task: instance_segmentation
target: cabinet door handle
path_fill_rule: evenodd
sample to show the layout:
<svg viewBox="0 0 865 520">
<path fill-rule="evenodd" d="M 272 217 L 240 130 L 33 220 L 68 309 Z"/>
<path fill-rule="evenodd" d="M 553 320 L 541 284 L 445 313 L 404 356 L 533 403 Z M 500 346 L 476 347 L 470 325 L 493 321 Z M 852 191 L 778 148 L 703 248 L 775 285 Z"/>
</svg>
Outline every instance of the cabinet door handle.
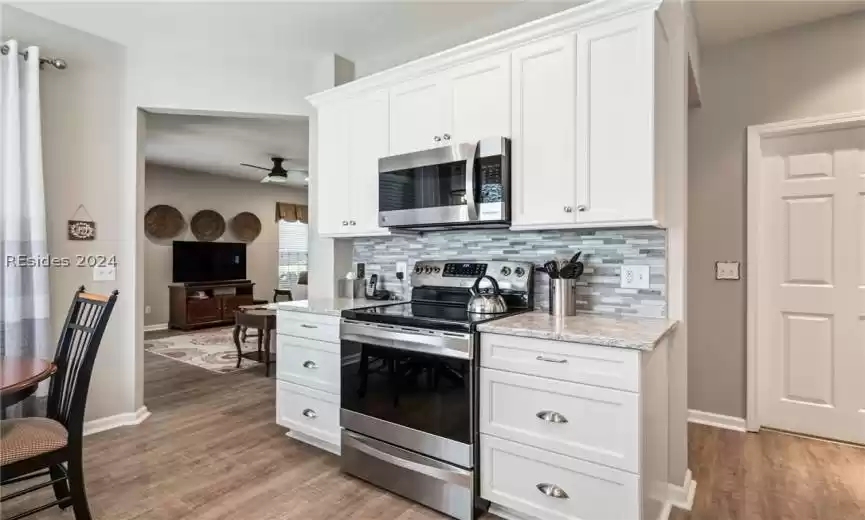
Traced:
<svg viewBox="0 0 865 520">
<path fill-rule="evenodd" d="M 565 206 L 564 209 L 565 212 L 570 213 L 574 210 L 573 209 L 571 206 Z"/>
<path fill-rule="evenodd" d="M 536 485 L 536 486 L 539 491 L 547 496 L 559 499 L 568 499 L 569 495 L 561 488 L 553 484 L 545 483 L 540 483 Z"/>
<path fill-rule="evenodd" d="M 356 225 L 356 221 L 355 220 L 351 220 L 350 223 L 351 226 L 355 226 Z"/>
<path fill-rule="evenodd" d="M 580 212 L 584 212 L 587 210 L 587 206 L 583 205 L 578 205 L 577 207 L 577 211 Z"/>
<path fill-rule="evenodd" d="M 445 133 L 442 137 L 444 141 L 449 141 L 451 138 L 450 134 Z"/>
<path fill-rule="evenodd" d="M 554 411 L 540 411 L 535 415 L 540 419 L 550 423 L 559 424 L 564 424 L 569 422 L 566 417 L 559 413 Z"/>
<path fill-rule="evenodd" d="M 343 226 L 347 226 L 348 225 L 348 221 L 343 220 L 342 223 Z"/>
<path fill-rule="evenodd" d="M 315 329 L 318 327 L 315 325 L 305 324 L 301 324 L 301 327 L 311 329 Z"/>
<path fill-rule="evenodd" d="M 317 364 L 313 361 L 309 360 L 305 362 L 301 365 L 305 368 L 310 369 L 318 369 Z"/>
<path fill-rule="evenodd" d="M 440 136 L 434 136 L 433 140 L 437 143 L 441 142 L 441 140 L 442 140 Z"/>
<path fill-rule="evenodd" d="M 316 412 L 312 409 L 307 408 L 303 410 L 302 415 L 306 417 L 311 419 L 315 419 L 317 416 Z"/>
<path fill-rule="evenodd" d="M 564 364 L 568 363 L 568 359 L 559 359 L 546 357 L 542 355 L 540 355 L 536 357 L 537 360 L 547 362 L 562 364 Z"/>
</svg>

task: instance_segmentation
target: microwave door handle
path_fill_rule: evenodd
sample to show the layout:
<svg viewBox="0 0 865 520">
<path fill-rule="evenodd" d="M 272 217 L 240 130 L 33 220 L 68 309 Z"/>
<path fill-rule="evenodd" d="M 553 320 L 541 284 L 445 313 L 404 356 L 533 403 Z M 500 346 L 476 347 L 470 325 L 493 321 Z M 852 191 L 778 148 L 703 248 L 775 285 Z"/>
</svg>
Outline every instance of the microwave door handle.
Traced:
<svg viewBox="0 0 865 520">
<path fill-rule="evenodd" d="M 468 221 L 478 221 L 478 216 L 477 203 L 475 197 L 475 163 L 479 146 L 478 142 L 470 144 L 466 159 L 466 186 L 465 195 L 467 204 L 468 216 Z"/>
</svg>

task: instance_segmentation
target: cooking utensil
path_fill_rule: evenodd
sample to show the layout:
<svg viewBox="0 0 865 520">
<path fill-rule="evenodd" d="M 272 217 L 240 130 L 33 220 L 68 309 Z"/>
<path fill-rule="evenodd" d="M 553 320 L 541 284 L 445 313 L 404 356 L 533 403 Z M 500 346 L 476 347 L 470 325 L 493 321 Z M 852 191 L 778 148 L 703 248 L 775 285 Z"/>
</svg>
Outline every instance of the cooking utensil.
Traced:
<svg viewBox="0 0 865 520">
<path fill-rule="evenodd" d="M 584 264 L 581 262 L 577 262 L 574 264 L 575 270 L 574 268 L 573 278 L 578 278 L 583 274 L 584 270 Z"/>
<path fill-rule="evenodd" d="M 572 263 L 568 263 L 563 266 L 559 272 L 559 278 L 566 279 L 572 279 L 576 278 L 576 272 L 577 266 Z"/>
<path fill-rule="evenodd" d="M 578 261 L 582 253 L 583 252 L 579 251 L 571 258 L 569 263 L 574 264 L 576 264 Z"/>
<path fill-rule="evenodd" d="M 499 314 L 507 311 L 507 305 L 500 291 L 497 281 L 492 276 L 486 275 L 477 278 L 470 290 L 471 297 L 467 305 L 467 312 L 477 314 Z M 482 279 L 488 279 L 492 285 L 492 293 L 481 293 L 479 289 L 479 285 Z"/>
<path fill-rule="evenodd" d="M 544 264 L 544 268 L 547 273 L 552 279 L 559 278 L 559 267 L 558 263 L 554 260 L 550 260 Z"/>
</svg>

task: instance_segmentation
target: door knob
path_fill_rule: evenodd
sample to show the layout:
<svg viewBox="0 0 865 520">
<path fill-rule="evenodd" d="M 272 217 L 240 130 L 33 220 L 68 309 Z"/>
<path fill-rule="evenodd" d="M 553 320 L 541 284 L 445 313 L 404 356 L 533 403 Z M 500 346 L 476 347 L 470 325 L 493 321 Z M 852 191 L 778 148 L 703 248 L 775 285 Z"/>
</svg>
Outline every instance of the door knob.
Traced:
<svg viewBox="0 0 865 520">
<path fill-rule="evenodd" d="M 439 136 L 433 136 L 435 137 L 433 139 L 435 143 L 441 142 L 441 137 Z"/>
<path fill-rule="evenodd" d="M 348 225 L 348 221 L 343 220 L 342 223 L 343 226 L 347 226 Z"/>
<path fill-rule="evenodd" d="M 573 209 L 571 206 L 565 206 L 564 209 L 565 212 L 570 213 L 574 210 Z"/>
<path fill-rule="evenodd" d="M 583 205 L 578 205 L 577 207 L 577 211 L 581 212 L 585 212 L 587 210 L 587 206 Z"/>
<path fill-rule="evenodd" d="M 445 141 L 449 141 L 451 137 L 450 134 L 445 133 L 443 136 L 442 136 Z"/>
<path fill-rule="evenodd" d="M 351 219 L 350 224 L 351 226 L 355 226 L 356 225 L 356 221 L 352 220 Z"/>
</svg>

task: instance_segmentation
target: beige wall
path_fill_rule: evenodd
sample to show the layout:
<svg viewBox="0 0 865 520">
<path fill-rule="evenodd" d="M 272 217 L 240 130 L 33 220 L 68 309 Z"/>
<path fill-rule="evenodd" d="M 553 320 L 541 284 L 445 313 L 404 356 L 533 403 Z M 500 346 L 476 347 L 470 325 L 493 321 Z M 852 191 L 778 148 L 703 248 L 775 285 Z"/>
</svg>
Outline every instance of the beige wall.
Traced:
<svg viewBox="0 0 865 520">
<path fill-rule="evenodd" d="M 278 281 L 278 227 L 274 219 L 275 202 L 308 203 L 306 190 L 256 182 L 156 165 L 147 164 L 145 170 L 145 211 L 156 204 L 166 204 L 177 208 L 183 215 L 188 225 L 176 240 L 196 240 L 189 229 L 188 222 L 197 211 L 209 208 L 220 213 L 228 222 L 235 214 L 245 211 L 253 212 L 262 222 L 262 231 L 258 238 L 247 245 L 247 277 L 255 283 L 255 297 L 270 299 Z M 144 316 L 144 326 L 168 323 L 168 286 L 172 278 L 172 240 L 159 241 L 145 238 L 144 247 L 144 306 L 151 306 L 151 313 Z M 227 228 L 225 234 L 217 241 L 237 241 Z"/>
<path fill-rule="evenodd" d="M 122 46 L 2 5 L 2 32 L 5 38 L 16 38 L 26 45 L 40 45 L 43 55 L 62 56 L 70 66 L 62 72 L 49 67 L 42 71 L 40 80 L 43 144 L 43 171 L 47 212 L 48 251 L 53 256 L 74 258 L 78 255 L 119 255 L 123 240 L 120 228 L 120 174 L 123 170 L 123 112 L 125 100 L 125 52 Z M 123 315 L 118 311 L 133 295 L 121 289 L 117 306 L 106 330 L 95 364 L 86 411 L 87 420 L 133 411 L 134 390 L 126 383 L 135 365 L 122 341 Z M 74 291 L 82 284 L 93 292 L 106 293 L 119 287 L 121 282 L 93 282 L 91 268 L 53 268 L 49 275 L 51 295 L 50 306 L 53 337 L 59 337 Z M 83 204 L 96 223 L 96 241 L 67 241 L 66 223 L 72 216 L 79 204 Z M 119 259 L 118 276 L 129 267 Z"/>
<path fill-rule="evenodd" d="M 739 417 L 745 417 L 746 368 L 745 363 L 746 281 L 715 281 L 713 270 L 715 260 L 745 260 L 746 195 L 745 190 L 745 128 L 750 125 L 865 109 L 865 13 L 859 13 L 703 51 L 701 58 L 701 82 L 702 108 L 691 110 L 689 156 L 689 304 L 689 408 Z"/>
</svg>

